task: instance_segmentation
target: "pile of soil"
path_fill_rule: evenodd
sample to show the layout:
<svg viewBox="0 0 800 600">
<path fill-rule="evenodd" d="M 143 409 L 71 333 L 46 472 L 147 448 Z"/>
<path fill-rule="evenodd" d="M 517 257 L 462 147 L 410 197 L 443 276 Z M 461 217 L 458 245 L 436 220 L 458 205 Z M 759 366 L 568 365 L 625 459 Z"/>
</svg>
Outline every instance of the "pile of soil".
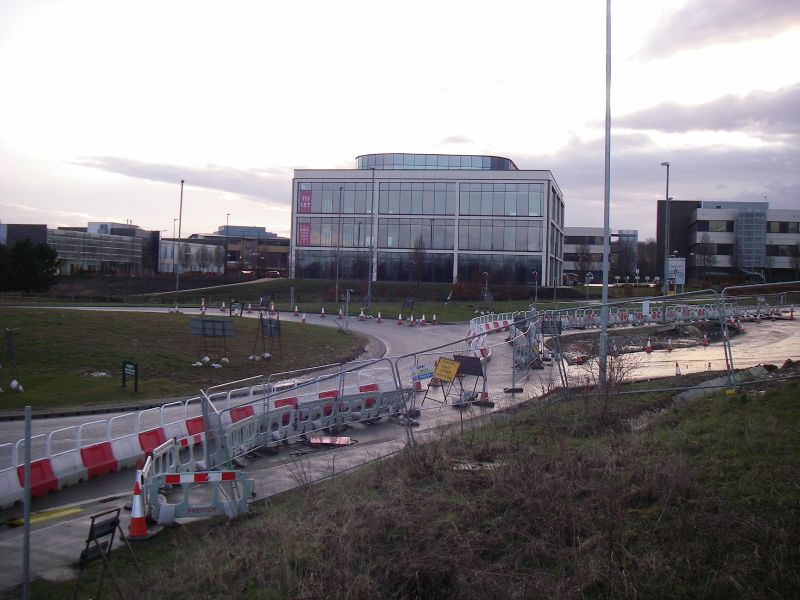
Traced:
<svg viewBox="0 0 800 600">
<path fill-rule="evenodd" d="M 687 324 L 671 324 L 660 326 L 612 329 L 608 329 L 608 344 L 609 352 L 616 354 L 643 352 L 649 340 L 653 350 L 665 350 L 671 344 L 674 349 L 699 346 L 704 343 L 704 335 L 710 345 L 722 341 L 723 336 L 719 323 L 709 322 Z M 596 357 L 599 352 L 599 329 L 589 331 L 562 335 L 560 339 L 561 352 L 568 364 L 579 364 L 592 357 Z M 548 349 L 556 351 L 559 344 L 553 337 L 544 342 Z M 743 333 L 743 328 L 737 327 L 728 327 L 729 335 L 734 336 Z"/>
</svg>

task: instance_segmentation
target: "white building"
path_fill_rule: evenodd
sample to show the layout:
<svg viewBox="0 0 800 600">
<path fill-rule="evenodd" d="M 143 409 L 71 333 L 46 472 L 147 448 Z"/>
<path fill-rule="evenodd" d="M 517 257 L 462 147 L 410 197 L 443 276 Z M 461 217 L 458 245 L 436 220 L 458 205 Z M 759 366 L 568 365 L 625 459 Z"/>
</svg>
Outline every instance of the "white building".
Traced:
<svg viewBox="0 0 800 600">
<path fill-rule="evenodd" d="M 587 273 L 592 272 L 592 282 L 597 283 L 602 281 L 604 227 L 564 227 L 564 265 L 565 283 L 576 282 L 584 283 L 587 278 Z M 614 283 L 616 276 L 620 276 L 620 281 L 634 281 L 637 273 L 638 230 L 612 230 L 610 234 L 610 282 Z M 645 274 L 641 274 L 644 281 Z"/>
</svg>

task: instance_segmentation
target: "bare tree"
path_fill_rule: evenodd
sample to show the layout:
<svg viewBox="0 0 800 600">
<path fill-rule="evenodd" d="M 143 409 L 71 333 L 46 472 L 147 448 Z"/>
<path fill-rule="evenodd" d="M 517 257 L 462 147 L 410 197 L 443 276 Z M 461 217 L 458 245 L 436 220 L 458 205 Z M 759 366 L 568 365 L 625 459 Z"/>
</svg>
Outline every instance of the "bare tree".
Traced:
<svg viewBox="0 0 800 600">
<path fill-rule="evenodd" d="M 192 263 L 191 250 L 189 245 L 185 243 L 181 243 L 179 246 L 179 252 L 178 261 L 181 267 L 181 272 L 186 272 Z"/>
<path fill-rule="evenodd" d="M 708 233 L 704 233 L 697 244 L 695 250 L 695 264 L 697 268 L 701 286 L 703 283 L 708 269 L 712 267 L 716 264 L 716 246 L 712 243 Z"/>
<path fill-rule="evenodd" d="M 575 261 L 578 272 L 584 283 L 587 283 L 586 278 L 587 273 L 593 270 L 594 264 L 593 257 L 589 245 L 585 243 L 582 243 L 576 247 L 576 259 Z"/>
<path fill-rule="evenodd" d="M 651 237 L 646 240 L 638 243 L 637 261 L 641 274 L 653 277 L 660 273 L 657 263 L 657 246 L 656 241 Z"/>
<path fill-rule="evenodd" d="M 216 271 L 220 273 L 224 273 L 225 269 L 225 259 L 226 261 L 225 251 L 224 247 L 219 245 L 214 247 L 214 256 L 213 260 Z"/>
<path fill-rule="evenodd" d="M 197 255 L 197 261 L 198 265 L 203 273 L 206 273 L 211 262 L 211 250 L 207 246 L 203 246 L 200 250 Z"/>
<path fill-rule="evenodd" d="M 423 267 L 426 257 L 426 245 L 421 235 L 414 241 L 409 258 L 411 264 L 414 268 L 414 270 L 417 286 L 421 285 L 420 284 Z"/>
</svg>

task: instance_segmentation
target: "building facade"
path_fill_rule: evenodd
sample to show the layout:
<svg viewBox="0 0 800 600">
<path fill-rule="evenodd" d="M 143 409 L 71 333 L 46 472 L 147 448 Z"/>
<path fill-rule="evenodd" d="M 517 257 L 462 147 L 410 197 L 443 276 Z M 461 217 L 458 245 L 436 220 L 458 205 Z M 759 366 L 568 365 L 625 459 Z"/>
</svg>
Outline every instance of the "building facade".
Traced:
<svg viewBox="0 0 800 600">
<path fill-rule="evenodd" d="M 794 279 L 800 276 L 800 209 L 770 209 L 768 202 L 673 201 L 669 202 L 670 244 L 670 255 L 686 258 L 689 278 L 702 280 L 706 277 L 723 276 L 745 277 L 755 280 L 778 281 Z M 663 225 L 664 201 L 659 201 L 658 245 L 659 249 L 659 264 L 663 264 L 664 248 Z"/>
<path fill-rule="evenodd" d="M 65 275 L 87 271 L 140 274 L 142 270 L 143 252 L 143 239 L 133 236 L 91 233 L 82 228 L 47 229 L 47 243 L 57 251 L 59 273 Z"/>
<path fill-rule="evenodd" d="M 562 269 L 564 198 L 551 172 L 544 170 L 519 170 L 511 159 L 489 156 L 417 154 L 371 154 L 357 157 L 357 169 L 295 170 L 292 186 L 292 209 L 290 271 L 294 278 L 334 278 L 337 272 L 342 279 L 367 279 L 372 264 L 372 280 L 482 283 L 488 272 L 491 282 L 531 283 L 534 271 L 541 285 L 561 284 Z"/>
<path fill-rule="evenodd" d="M 585 283 L 588 273 L 592 273 L 592 282 L 597 283 L 602 282 L 603 252 L 603 227 L 566 227 L 564 245 L 564 283 Z M 613 283 L 617 276 L 624 282 L 634 282 L 639 275 L 637 268 L 638 230 L 612 230 L 610 234 L 610 259 L 609 274 Z M 641 274 L 643 281 L 646 274 Z"/>
</svg>

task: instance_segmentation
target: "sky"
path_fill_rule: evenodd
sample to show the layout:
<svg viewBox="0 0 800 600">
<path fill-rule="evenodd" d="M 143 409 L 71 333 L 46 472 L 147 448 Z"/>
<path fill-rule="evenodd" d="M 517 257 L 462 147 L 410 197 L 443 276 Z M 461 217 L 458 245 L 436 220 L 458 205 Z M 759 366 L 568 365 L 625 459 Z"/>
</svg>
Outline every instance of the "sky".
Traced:
<svg viewBox="0 0 800 600">
<path fill-rule="evenodd" d="M 2 0 L 0 14 L 0 222 L 80 226 L 90 221 L 128 222 L 172 236 L 184 179 L 182 235 L 216 230 L 229 217 L 230 225 L 256 225 L 287 236 L 290 228 L 291 180 L 294 168 L 354 168 L 356 155 L 383 152 L 487 154 L 509 157 L 522 169 L 550 169 L 565 197 L 567 226 L 600 225 L 603 219 L 606 19 L 603 0 L 451 1 L 313 1 L 296 2 L 177 0 Z M 800 208 L 800 2 L 796 0 L 616 0 L 612 1 L 611 173 L 611 227 L 640 230 L 640 240 L 655 235 L 655 202 L 665 196 L 666 161 L 670 162 L 670 196 L 680 200 L 768 200 L 772 208 Z"/>
</svg>

